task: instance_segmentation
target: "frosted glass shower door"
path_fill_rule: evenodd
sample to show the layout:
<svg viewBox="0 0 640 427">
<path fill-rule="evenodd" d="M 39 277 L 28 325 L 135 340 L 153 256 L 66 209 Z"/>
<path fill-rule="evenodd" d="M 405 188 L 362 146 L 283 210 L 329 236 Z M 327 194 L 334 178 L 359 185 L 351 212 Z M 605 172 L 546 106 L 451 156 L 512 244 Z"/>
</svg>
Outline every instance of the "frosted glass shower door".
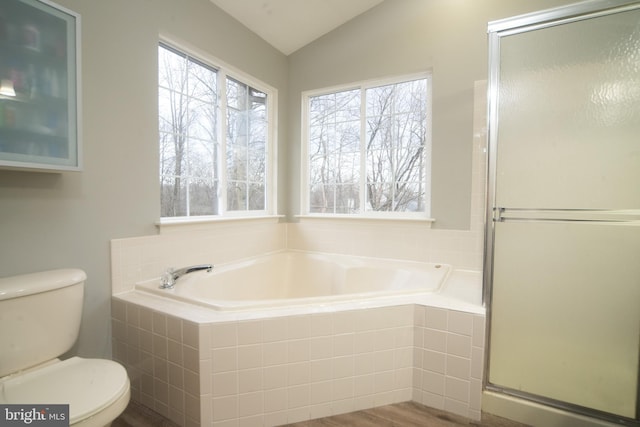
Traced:
<svg viewBox="0 0 640 427">
<path fill-rule="evenodd" d="M 511 389 L 635 419 L 639 353 L 640 293 L 640 225 L 566 222 L 505 222 L 496 225 L 490 359 L 490 382 Z"/>
<path fill-rule="evenodd" d="M 593 10 L 593 1 L 584 6 L 572 6 L 532 17 L 501 21 L 489 26 L 491 55 L 490 98 L 490 169 L 487 274 L 490 292 L 490 316 L 488 386 L 501 391 L 594 416 L 637 420 L 640 349 L 640 2 L 600 2 L 607 10 Z"/>
<path fill-rule="evenodd" d="M 497 138 L 496 206 L 512 208 L 633 209 L 640 209 L 640 55 L 640 9 L 504 36 L 499 39 L 499 69 L 496 112 L 497 120 L 492 130 Z"/>
</svg>

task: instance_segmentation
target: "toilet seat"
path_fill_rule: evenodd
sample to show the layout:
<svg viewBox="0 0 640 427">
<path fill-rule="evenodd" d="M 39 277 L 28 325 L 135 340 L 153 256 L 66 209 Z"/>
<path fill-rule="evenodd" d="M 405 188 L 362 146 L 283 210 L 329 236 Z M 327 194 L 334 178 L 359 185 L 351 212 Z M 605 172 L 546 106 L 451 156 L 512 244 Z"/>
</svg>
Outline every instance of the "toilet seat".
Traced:
<svg viewBox="0 0 640 427">
<path fill-rule="evenodd" d="M 0 381 L 0 403 L 9 404 L 69 404 L 69 412 L 70 424 L 80 423 L 106 409 L 108 413 L 114 412 L 112 418 L 105 421 L 109 422 L 122 412 L 128 403 L 130 394 L 130 385 L 126 370 L 119 364 L 110 360 L 98 359 L 86 359 L 78 357 L 73 357 L 66 360 L 53 363 L 39 369 L 31 370 L 23 374 L 12 375 Z M 119 407 L 109 411 L 111 405 Z M 114 411 L 119 408 L 119 412 Z"/>
</svg>

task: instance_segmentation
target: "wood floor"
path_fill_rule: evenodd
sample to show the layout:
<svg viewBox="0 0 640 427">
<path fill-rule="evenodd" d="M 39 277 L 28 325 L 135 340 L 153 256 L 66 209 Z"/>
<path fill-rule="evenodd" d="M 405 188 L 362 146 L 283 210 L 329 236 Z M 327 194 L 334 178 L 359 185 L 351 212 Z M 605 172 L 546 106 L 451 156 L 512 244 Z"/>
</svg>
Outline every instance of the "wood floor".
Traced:
<svg viewBox="0 0 640 427">
<path fill-rule="evenodd" d="M 150 409 L 131 400 L 124 412 L 112 422 L 111 427 L 179 427 L 178 425 L 167 419 Z"/>
<path fill-rule="evenodd" d="M 488 414 L 483 414 L 481 423 L 466 418 L 428 407 L 412 402 L 405 402 L 351 413 L 291 424 L 286 427 L 343 427 L 347 426 L 368 427 L 453 427 L 464 426 L 487 427 L 526 427 L 522 424 Z M 178 427 L 172 422 L 165 419 L 156 413 L 132 401 L 123 414 L 113 422 L 112 427 Z"/>
<path fill-rule="evenodd" d="M 384 406 L 376 408 L 314 420 L 291 424 L 287 427 L 336 427 L 340 426 L 377 427 L 455 427 L 460 426 L 523 427 L 523 424 L 518 423 L 488 414 L 483 414 L 481 422 L 473 421 L 466 418 L 411 402 L 406 402 L 397 404 Z"/>
</svg>

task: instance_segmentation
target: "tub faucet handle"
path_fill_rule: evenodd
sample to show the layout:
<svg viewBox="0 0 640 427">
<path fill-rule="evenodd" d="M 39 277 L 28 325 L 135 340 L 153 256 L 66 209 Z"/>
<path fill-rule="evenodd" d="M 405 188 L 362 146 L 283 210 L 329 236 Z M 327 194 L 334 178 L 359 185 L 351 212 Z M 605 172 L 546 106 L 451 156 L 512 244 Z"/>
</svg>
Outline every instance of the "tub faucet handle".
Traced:
<svg viewBox="0 0 640 427">
<path fill-rule="evenodd" d="M 176 270 L 174 268 L 170 268 L 163 274 L 162 279 L 162 283 L 160 288 L 165 289 L 172 289 L 174 286 L 176 281 L 183 275 L 198 271 L 205 270 L 208 272 L 212 271 L 213 265 L 211 264 L 202 264 L 200 265 L 195 265 L 183 268 Z"/>
<path fill-rule="evenodd" d="M 165 289 L 171 289 L 173 288 L 175 284 L 174 273 L 175 272 L 174 268 L 168 268 L 162 275 L 161 280 L 161 284 L 160 288 Z"/>
</svg>

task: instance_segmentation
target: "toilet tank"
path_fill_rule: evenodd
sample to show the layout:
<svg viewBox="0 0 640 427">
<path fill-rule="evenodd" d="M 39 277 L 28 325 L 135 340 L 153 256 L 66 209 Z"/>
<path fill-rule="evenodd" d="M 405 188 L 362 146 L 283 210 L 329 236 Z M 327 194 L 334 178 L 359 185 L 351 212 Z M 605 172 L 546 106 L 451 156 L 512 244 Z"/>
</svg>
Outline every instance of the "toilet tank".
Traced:
<svg viewBox="0 0 640 427">
<path fill-rule="evenodd" d="M 3 278 L 0 278 L 0 377 L 25 369 L 56 358 L 70 349 L 77 339 L 82 314 L 84 281 L 87 275 L 80 269 L 59 269 Z"/>
</svg>

